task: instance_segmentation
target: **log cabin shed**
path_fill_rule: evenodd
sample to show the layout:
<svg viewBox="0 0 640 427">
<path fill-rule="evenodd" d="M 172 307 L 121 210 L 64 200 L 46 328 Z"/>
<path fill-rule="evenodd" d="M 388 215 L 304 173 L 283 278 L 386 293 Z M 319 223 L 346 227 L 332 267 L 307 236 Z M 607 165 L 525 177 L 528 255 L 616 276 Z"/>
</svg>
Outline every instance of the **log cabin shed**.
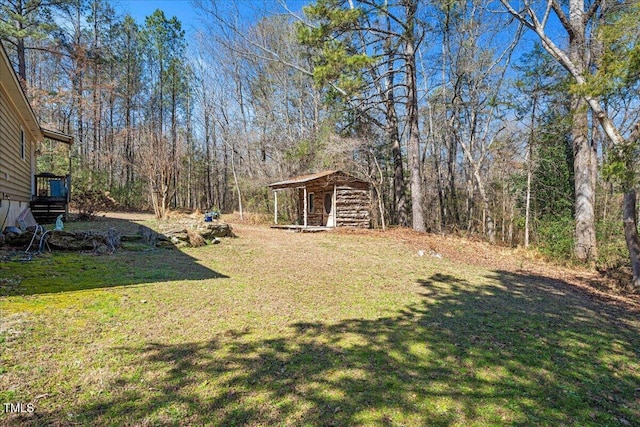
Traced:
<svg viewBox="0 0 640 427">
<path fill-rule="evenodd" d="M 299 176 L 268 185 L 274 193 L 274 222 L 278 227 L 278 191 L 289 189 L 296 191 L 301 211 L 298 225 L 282 227 L 307 229 L 318 228 L 330 228 L 343 226 L 363 228 L 370 228 L 370 212 L 371 196 L 370 183 L 338 170 L 331 170 L 312 174 Z"/>
</svg>

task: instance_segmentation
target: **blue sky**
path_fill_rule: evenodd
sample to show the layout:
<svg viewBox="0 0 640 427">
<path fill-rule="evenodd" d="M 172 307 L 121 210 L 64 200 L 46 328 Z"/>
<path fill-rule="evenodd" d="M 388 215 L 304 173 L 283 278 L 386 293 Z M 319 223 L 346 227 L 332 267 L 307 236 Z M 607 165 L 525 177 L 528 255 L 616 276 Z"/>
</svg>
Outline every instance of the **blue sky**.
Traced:
<svg viewBox="0 0 640 427">
<path fill-rule="evenodd" d="M 194 33 L 203 26 L 202 20 L 203 16 L 203 12 L 195 8 L 190 0 L 113 0 L 112 3 L 116 11 L 122 14 L 128 13 L 141 25 L 143 25 L 146 17 L 151 15 L 156 9 L 160 9 L 164 11 L 166 17 L 170 19 L 171 17 L 176 16 L 181 23 L 188 36 Z M 281 13 L 284 11 L 276 0 L 241 0 L 236 3 L 241 14 L 246 18 L 250 19 L 263 14 L 265 10 L 277 11 Z M 301 13 L 302 6 L 309 3 L 309 0 L 287 0 L 287 4 L 289 8 L 297 13 Z M 231 0 L 223 0 L 217 2 L 218 6 L 222 8 L 228 6 L 235 10 Z M 203 3 L 208 3 L 208 0 L 204 0 Z"/>
<path fill-rule="evenodd" d="M 205 25 L 202 20 L 207 18 L 204 13 L 193 5 L 192 0 L 111 0 L 115 10 L 123 15 L 129 12 L 139 25 L 144 25 L 145 18 L 150 15 L 157 9 L 163 10 L 167 18 L 177 17 L 186 33 L 188 44 L 192 44 L 188 41 Z M 240 13 L 246 19 L 252 20 L 268 11 L 284 13 L 277 0 L 213 0 L 219 8 L 229 7 L 231 14 Z M 533 46 L 533 42 L 539 40 L 530 32 L 526 30 L 514 57 L 519 58 L 521 52 L 530 50 Z M 312 2 L 312 0 L 286 0 L 287 7 L 297 14 L 302 14 L 301 10 L 303 6 Z M 553 29 L 558 25 L 553 16 L 549 26 Z M 207 4 L 212 0 L 202 0 L 203 4 Z M 509 43 L 511 34 L 505 42 Z"/>
<path fill-rule="evenodd" d="M 199 23 L 199 13 L 195 9 L 190 0 L 117 0 L 114 4 L 115 9 L 123 14 L 128 13 L 140 24 L 144 24 L 145 17 L 149 16 L 157 9 L 161 9 L 169 19 L 174 16 L 178 18 L 187 34 L 192 34 Z"/>
</svg>

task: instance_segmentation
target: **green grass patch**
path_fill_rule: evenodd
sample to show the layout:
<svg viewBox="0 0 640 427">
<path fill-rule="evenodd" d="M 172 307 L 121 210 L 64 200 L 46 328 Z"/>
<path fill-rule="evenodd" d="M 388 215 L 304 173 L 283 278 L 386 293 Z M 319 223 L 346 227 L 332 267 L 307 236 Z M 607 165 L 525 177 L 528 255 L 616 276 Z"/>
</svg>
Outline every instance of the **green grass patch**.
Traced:
<svg viewBox="0 0 640 427">
<path fill-rule="evenodd" d="M 187 250 L 119 251 L 115 255 L 53 254 L 40 257 L 29 263 L 1 263 L 0 278 L 20 281 L 0 298 L 0 367 L 0 401 L 35 402 L 36 412 L 30 415 L 0 414 L 0 424 L 59 425 L 437 425 L 447 426 L 528 425 L 614 426 L 640 424 L 640 325 L 638 314 L 582 294 L 563 281 L 545 277 L 465 266 L 432 257 L 418 257 L 410 246 L 383 236 L 332 234 L 293 234 L 256 227 L 239 227 L 240 239 L 226 239 L 219 245 Z"/>
</svg>

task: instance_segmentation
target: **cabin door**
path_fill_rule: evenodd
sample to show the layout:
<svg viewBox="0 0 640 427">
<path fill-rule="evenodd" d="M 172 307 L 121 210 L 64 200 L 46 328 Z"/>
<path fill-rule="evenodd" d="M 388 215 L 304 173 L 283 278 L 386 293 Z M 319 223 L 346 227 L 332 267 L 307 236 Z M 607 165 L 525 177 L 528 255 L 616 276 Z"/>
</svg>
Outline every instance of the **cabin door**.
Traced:
<svg viewBox="0 0 640 427">
<path fill-rule="evenodd" d="M 334 220 L 334 210 L 335 208 L 334 203 L 333 192 L 326 192 L 323 196 L 323 220 L 322 222 L 324 226 L 331 227 L 335 227 Z"/>
</svg>

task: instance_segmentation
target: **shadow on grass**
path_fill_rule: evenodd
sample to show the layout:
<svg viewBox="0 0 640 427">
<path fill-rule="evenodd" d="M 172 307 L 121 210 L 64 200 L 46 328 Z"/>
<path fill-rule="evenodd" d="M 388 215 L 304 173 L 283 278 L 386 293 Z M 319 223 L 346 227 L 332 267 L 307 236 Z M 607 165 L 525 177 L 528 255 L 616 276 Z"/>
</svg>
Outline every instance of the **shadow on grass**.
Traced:
<svg viewBox="0 0 640 427">
<path fill-rule="evenodd" d="M 0 296 L 44 294 L 169 281 L 186 280 L 204 280 L 228 277 L 199 263 L 198 260 L 175 248 L 156 249 L 150 246 L 136 245 L 136 250 L 119 249 L 112 255 L 97 255 L 91 251 L 79 252 L 61 251 L 45 252 L 26 262 L 7 261 L 0 263 Z M 121 235 L 152 231 L 147 227 L 132 221 L 117 219 L 108 219 L 89 222 L 67 224 L 64 228 L 74 231 L 104 231 L 115 227 Z"/>
<path fill-rule="evenodd" d="M 294 323 L 287 332 L 272 338 L 261 336 L 259 329 L 222 333 L 214 341 L 171 344 L 151 342 L 142 347 L 120 347 L 114 351 L 131 358 L 130 373 L 122 373 L 103 394 L 73 411 L 80 414 L 74 421 L 86 425 L 175 425 L 312 425 L 335 426 L 360 425 L 638 425 L 640 421 L 639 333 L 635 314 L 586 297 L 564 282 L 541 277 L 497 271 L 486 277 L 487 285 L 474 285 L 454 276 L 438 274 L 421 281 L 423 301 L 392 316 L 372 320 L 352 319 L 335 323 Z M 56 420 L 59 415 L 40 414 L 39 422 Z"/>
</svg>

